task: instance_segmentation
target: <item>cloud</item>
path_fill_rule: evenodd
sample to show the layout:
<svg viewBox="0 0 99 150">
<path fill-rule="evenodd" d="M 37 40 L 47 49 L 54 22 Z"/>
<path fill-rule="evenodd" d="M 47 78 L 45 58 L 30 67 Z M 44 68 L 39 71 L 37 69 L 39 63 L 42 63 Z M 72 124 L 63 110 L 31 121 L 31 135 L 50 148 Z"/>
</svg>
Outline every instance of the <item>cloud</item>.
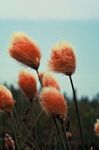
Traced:
<svg viewBox="0 0 99 150">
<path fill-rule="evenodd" d="M 21 19 L 58 19 L 99 19 L 99 0 L 62 0 L 4 0 L 0 0 L 0 18 L 4 18 Z"/>
</svg>

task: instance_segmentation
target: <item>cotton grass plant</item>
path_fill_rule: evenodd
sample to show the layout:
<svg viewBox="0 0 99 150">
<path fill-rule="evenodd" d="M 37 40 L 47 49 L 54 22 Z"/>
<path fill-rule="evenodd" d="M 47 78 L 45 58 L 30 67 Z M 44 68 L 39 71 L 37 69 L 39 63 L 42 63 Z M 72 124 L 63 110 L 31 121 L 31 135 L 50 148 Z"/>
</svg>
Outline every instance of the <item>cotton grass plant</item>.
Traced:
<svg viewBox="0 0 99 150">
<path fill-rule="evenodd" d="M 39 50 L 37 45 L 34 44 L 34 42 L 31 42 L 30 38 L 26 35 L 22 33 L 15 33 L 12 38 L 11 47 L 10 45 L 9 51 L 11 56 L 18 61 L 32 68 L 36 71 L 37 74 L 40 82 L 41 83 L 41 87 L 45 86 L 43 85 L 47 83 L 44 79 L 42 83 L 42 81 L 39 74 L 38 70 L 40 63 L 41 54 Z M 53 85 L 54 87 L 56 83 L 55 80 Z M 57 84 L 57 88 L 59 88 L 58 86 Z"/>
<path fill-rule="evenodd" d="M 29 36 L 22 32 L 17 32 L 12 35 L 12 38 L 10 43 L 9 52 L 10 56 L 20 63 L 21 63 L 30 68 L 36 71 L 41 87 L 41 91 L 40 92 L 37 88 L 37 81 L 34 75 L 35 74 L 32 74 L 27 71 L 21 71 L 19 74 L 18 80 L 18 84 L 24 94 L 27 98 L 30 105 L 26 107 L 24 119 L 20 121 L 20 120 L 16 111 L 15 110 L 16 114 L 15 118 L 13 113 L 15 102 L 11 93 L 5 87 L 1 86 L 0 87 L 0 109 L 10 114 L 12 118 L 13 132 L 14 132 L 15 140 L 15 147 L 17 148 L 12 148 L 12 150 L 23 150 L 28 139 L 31 135 L 31 134 L 35 134 L 35 138 L 36 138 L 38 142 L 36 143 L 32 143 L 32 148 L 36 150 L 45 150 L 42 147 L 41 142 L 37 128 L 38 122 L 43 114 L 44 115 L 45 115 L 50 122 L 53 122 L 51 124 L 56 126 L 57 134 L 54 132 L 51 132 L 51 137 L 49 135 L 49 140 L 50 146 L 52 143 L 51 141 L 55 140 L 56 145 L 58 145 L 59 141 L 57 137 L 57 135 L 59 136 L 62 144 L 62 149 L 66 150 L 70 150 L 71 148 L 70 142 L 68 137 L 66 133 L 66 123 L 68 119 L 67 119 L 69 109 L 68 108 L 68 103 L 61 92 L 61 90 L 58 82 L 55 77 L 46 71 L 44 72 L 39 72 L 39 69 L 41 57 L 41 51 L 39 47 L 36 42 L 29 37 Z M 76 58 L 73 47 L 69 43 L 65 42 L 60 42 L 57 44 L 52 48 L 51 55 L 48 62 L 48 66 L 50 70 L 51 71 L 64 74 L 64 75 L 68 76 L 70 81 L 73 93 L 73 97 L 74 99 L 77 116 L 80 133 L 81 142 L 82 150 L 85 150 L 83 135 L 80 116 L 79 111 L 75 90 L 72 78 L 72 76 L 75 72 L 76 68 Z M 31 124 L 31 122 L 27 121 L 26 116 L 28 119 L 32 113 L 35 108 L 34 100 L 36 100 L 36 103 L 40 106 L 40 110 L 38 114 L 35 118 L 31 127 L 28 127 L 28 124 Z M 24 137 L 24 132 L 23 134 L 22 129 L 24 126 L 27 131 L 27 135 L 28 136 Z M 97 135 L 98 135 L 98 122 L 97 122 L 94 129 Z M 53 126 L 52 128 L 51 126 L 51 131 L 52 131 Z M 50 150 L 51 146 L 50 147 L 48 150 Z"/>
<path fill-rule="evenodd" d="M 75 72 L 76 68 L 76 58 L 75 56 L 73 47 L 71 46 L 72 45 L 66 42 L 60 42 L 56 44 L 52 49 L 51 56 L 49 61 L 49 65 L 48 63 L 50 70 L 54 71 L 58 73 L 61 73 L 69 77 L 69 78 L 71 85 L 73 93 L 74 100 L 75 104 L 76 112 L 77 112 L 77 116 L 79 127 L 81 140 L 82 144 L 82 148 L 83 150 L 85 149 L 84 146 L 83 132 L 82 130 L 80 117 L 78 105 L 76 96 L 75 91 L 75 90 L 72 78 L 72 74 Z"/>
<path fill-rule="evenodd" d="M 13 33 L 9 49 L 10 54 L 13 58 L 26 65 L 33 68 L 33 69 L 37 70 L 39 68 L 41 56 L 40 50 L 35 41 L 31 39 L 31 38 L 24 33 L 20 32 L 16 32 L 14 33 Z"/>
<path fill-rule="evenodd" d="M 32 102 L 34 97 L 37 95 L 37 83 L 36 79 L 34 75 L 30 73 L 25 71 L 21 71 L 19 74 L 18 83 L 20 87 L 29 100 L 30 101 Z"/>
<path fill-rule="evenodd" d="M 6 113 L 7 113 L 10 118 L 11 123 L 13 132 L 14 132 L 15 137 L 15 141 L 18 149 L 20 148 L 20 141 L 18 141 L 18 139 L 16 137 L 16 131 L 15 131 L 17 127 L 16 120 L 14 119 L 13 112 L 14 107 L 15 103 L 15 100 L 13 98 L 12 93 L 9 91 L 10 90 L 5 87 L 6 86 L 0 85 L 0 110 Z M 9 144 L 9 141 L 7 145 L 7 143 L 7 139 L 4 140 L 6 140 L 5 142 L 6 144 L 6 148 Z M 5 139 L 6 137 L 6 133 L 5 135 Z M 11 144 L 11 141 L 10 142 Z"/>
<path fill-rule="evenodd" d="M 55 78 L 52 74 L 51 76 L 51 73 L 45 72 L 40 72 L 39 75 L 39 77 L 42 83 L 43 88 L 46 87 L 53 87 L 60 91 L 60 87 L 58 82 L 56 78 L 55 80 Z"/>
</svg>

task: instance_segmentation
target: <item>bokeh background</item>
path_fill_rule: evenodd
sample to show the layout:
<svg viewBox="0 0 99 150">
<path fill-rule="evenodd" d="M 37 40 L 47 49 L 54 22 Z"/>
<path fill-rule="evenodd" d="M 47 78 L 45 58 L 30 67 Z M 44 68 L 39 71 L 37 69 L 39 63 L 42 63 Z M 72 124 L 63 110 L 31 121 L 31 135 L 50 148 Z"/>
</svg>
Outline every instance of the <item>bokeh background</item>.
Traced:
<svg viewBox="0 0 99 150">
<path fill-rule="evenodd" d="M 99 148 L 98 144 L 99 140 L 95 135 L 93 129 L 94 123 L 99 116 L 99 55 L 99 0 L 38 0 L 8 0 L 10 1 L 4 0 L 0 0 L 0 84 L 6 84 L 10 88 L 14 95 L 16 99 L 21 99 L 17 93 L 20 92 L 18 88 L 17 81 L 19 71 L 26 67 L 18 63 L 10 57 L 8 51 L 9 45 L 11 38 L 12 32 L 24 32 L 33 38 L 38 44 L 40 48 L 42 53 L 42 57 L 40 67 L 40 71 L 47 71 L 47 63 L 50 56 L 51 49 L 57 42 L 61 41 L 65 41 L 69 42 L 73 45 L 77 59 L 77 68 L 75 74 L 73 75 L 74 85 L 75 83 L 76 92 L 79 102 L 80 109 L 83 122 L 83 126 L 85 130 L 86 143 L 89 147 L 92 145 L 96 145 L 97 148 Z M 76 128 L 76 124 L 73 123 L 75 113 L 73 112 L 72 103 L 72 93 L 70 85 L 68 78 L 63 75 L 55 74 L 58 80 L 61 87 L 61 90 L 64 94 L 69 100 L 71 113 L 70 114 L 72 122 L 71 124 Z M 31 72 L 30 68 L 27 69 Z M 39 89 L 39 83 L 38 86 Z"/>
</svg>

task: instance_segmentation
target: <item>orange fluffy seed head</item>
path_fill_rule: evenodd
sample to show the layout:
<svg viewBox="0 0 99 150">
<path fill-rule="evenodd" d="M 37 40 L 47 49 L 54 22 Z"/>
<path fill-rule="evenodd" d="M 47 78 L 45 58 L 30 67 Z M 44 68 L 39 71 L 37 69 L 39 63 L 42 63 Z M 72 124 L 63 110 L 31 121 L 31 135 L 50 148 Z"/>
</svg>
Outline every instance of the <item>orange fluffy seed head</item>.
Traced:
<svg viewBox="0 0 99 150">
<path fill-rule="evenodd" d="M 45 87 L 41 93 L 40 98 L 41 105 L 43 109 L 47 114 L 51 114 L 55 116 L 58 116 L 60 119 L 65 120 L 66 118 L 67 112 L 67 108 L 68 110 L 67 104 L 62 94 L 56 89 L 52 87 L 46 87 L 46 89 Z"/>
<path fill-rule="evenodd" d="M 42 82 L 42 86 L 45 87 L 53 87 L 57 89 L 58 90 L 60 90 L 60 88 L 58 84 L 58 82 L 53 76 L 46 72 L 44 73 L 40 73 L 39 75 Z"/>
<path fill-rule="evenodd" d="M 0 110 L 7 112 L 12 112 L 14 104 L 15 104 L 15 100 L 14 102 L 11 92 L 5 87 L 6 86 L 0 85 Z"/>
<path fill-rule="evenodd" d="M 35 77 L 30 73 L 23 71 L 21 72 L 20 72 L 19 76 L 19 80 L 18 81 L 19 85 L 28 98 L 30 100 L 31 100 L 36 96 L 37 92 L 37 85 Z"/>
<path fill-rule="evenodd" d="M 75 72 L 76 66 L 76 60 L 75 55 L 73 49 L 69 44 L 64 42 L 59 42 L 61 43 L 56 44 L 52 50 L 51 57 L 49 61 L 49 68 L 54 71 L 57 72 L 62 73 L 67 75 L 71 75 Z"/>
<path fill-rule="evenodd" d="M 13 34 L 12 39 L 11 45 L 9 49 L 10 54 L 13 58 L 26 65 L 35 69 L 38 69 L 40 63 L 41 55 L 40 50 L 35 42 L 30 39 L 31 38 L 26 35 L 26 34 L 19 32 L 17 32 Z"/>
<path fill-rule="evenodd" d="M 97 119 L 97 121 L 94 125 L 94 130 L 97 136 L 99 136 L 99 119 Z"/>
</svg>

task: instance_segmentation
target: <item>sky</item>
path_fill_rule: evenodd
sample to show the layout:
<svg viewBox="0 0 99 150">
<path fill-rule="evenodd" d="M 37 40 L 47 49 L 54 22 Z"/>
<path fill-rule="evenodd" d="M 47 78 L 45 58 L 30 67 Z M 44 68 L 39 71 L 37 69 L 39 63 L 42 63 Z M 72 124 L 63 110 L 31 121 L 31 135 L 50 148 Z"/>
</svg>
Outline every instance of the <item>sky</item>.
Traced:
<svg viewBox="0 0 99 150">
<path fill-rule="evenodd" d="M 40 67 L 40 71 L 44 71 L 46 68 L 46 64 L 50 55 L 51 47 L 58 41 L 65 40 L 71 43 L 75 47 L 75 51 L 77 55 L 77 67 L 76 72 L 73 76 L 74 82 L 79 96 L 86 95 L 91 98 L 96 95 L 99 91 L 99 0 L 4 0 L 0 1 L 0 57 L 1 55 L 0 62 L 0 83 L 4 82 L 11 83 L 15 85 L 17 84 L 17 79 L 19 71 L 25 67 L 17 63 L 12 59 L 10 57 L 8 53 L 8 48 L 12 32 L 23 31 L 37 41 L 42 51 L 42 58 Z M 67 78 L 62 75 L 56 75 L 61 85 L 61 87 L 70 97 L 71 93 L 71 88 Z M 66 79 L 66 84 L 63 83 Z"/>
<path fill-rule="evenodd" d="M 35 40 L 40 48 L 42 55 L 39 71 L 46 71 L 47 67 L 48 60 L 50 56 L 51 50 L 54 45 L 55 44 L 60 41 L 63 41 L 70 42 L 73 46 L 75 50 L 76 58 L 77 62 L 75 74 L 72 76 L 74 81 L 75 87 L 77 90 L 78 96 L 88 96 L 91 98 L 96 95 L 99 91 L 99 21 L 21 21 L 23 20 L 18 21 L 12 20 L 14 21 L 8 20 L 5 21 L 0 21 L 0 83 L 7 82 L 8 84 L 12 84 L 17 85 L 18 77 L 19 72 L 25 68 L 27 70 L 31 71 L 34 73 L 36 73 L 32 70 L 24 66 L 13 59 L 10 56 L 8 51 L 12 33 L 15 32 L 20 31 L 25 33 Z M 67 77 L 61 74 L 54 74 L 57 76 L 55 76 L 58 80 L 62 90 L 63 91 L 67 93 L 67 95 L 72 96 L 72 94 L 71 89 L 69 81 Z"/>
<path fill-rule="evenodd" d="M 17 19 L 33 19 L 37 20 L 42 19 L 79 19 L 99 19 L 99 0 L 0 0 L 0 18 L 3 19 L 10 19 L 8 18 Z"/>
</svg>

